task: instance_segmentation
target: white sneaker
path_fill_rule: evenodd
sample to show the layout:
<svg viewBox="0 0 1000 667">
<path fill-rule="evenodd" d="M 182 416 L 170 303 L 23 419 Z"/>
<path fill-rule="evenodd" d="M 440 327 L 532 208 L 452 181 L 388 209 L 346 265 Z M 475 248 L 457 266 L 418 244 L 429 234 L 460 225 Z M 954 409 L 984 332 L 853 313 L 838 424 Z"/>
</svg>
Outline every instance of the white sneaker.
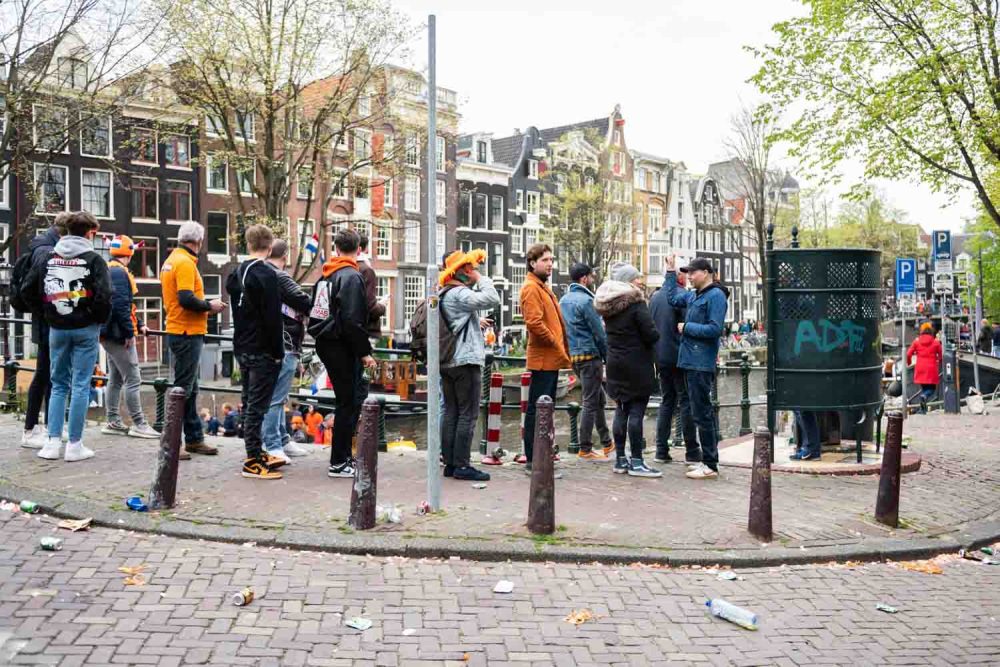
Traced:
<svg viewBox="0 0 1000 667">
<path fill-rule="evenodd" d="M 32 449 L 42 449 L 48 441 L 47 433 L 38 426 L 37 426 L 32 430 L 23 432 L 21 443 L 21 447 Z"/>
<path fill-rule="evenodd" d="M 67 444 L 65 454 L 64 460 L 68 462 L 73 462 L 85 460 L 94 457 L 94 452 L 83 445 L 82 442 L 72 442 Z"/>
<path fill-rule="evenodd" d="M 291 441 L 283 447 L 283 453 L 290 457 L 299 457 L 308 455 L 310 451 L 293 441 Z"/>
<path fill-rule="evenodd" d="M 710 468 L 706 464 L 701 464 L 700 467 L 693 469 L 686 473 L 686 477 L 692 479 L 718 479 L 718 473 Z"/>
<path fill-rule="evenodd" d="M 127 436 L 146 439 L 158 439 L 162 436 L 158 431 L 154 430 L 149 424 L 143 424 L 138 426 L 133 425 L 127 432 Z"/>
<path fill-rule="evenodd" d="M 272 451 L 270 450 L 264 450 L 266 454 L 278 459 L 282 460 L 286 465 L 291 463 L 291 460 L 287 454 L 280 448 Z"/>
<path fill-rule="evenodd" d="M 704 464 L 700 462 L 688 462 L 687 461 L 686 466 L 689 471 L 692 470 L 699 468 Z"/>
<path fill-rule="evenodd" d="M 40 458 L 51 460 L 58 460 L 60 457 L 62 446 L 62 442 L 60 438 L 49 437 L 37 455 Z"/>
</svg>

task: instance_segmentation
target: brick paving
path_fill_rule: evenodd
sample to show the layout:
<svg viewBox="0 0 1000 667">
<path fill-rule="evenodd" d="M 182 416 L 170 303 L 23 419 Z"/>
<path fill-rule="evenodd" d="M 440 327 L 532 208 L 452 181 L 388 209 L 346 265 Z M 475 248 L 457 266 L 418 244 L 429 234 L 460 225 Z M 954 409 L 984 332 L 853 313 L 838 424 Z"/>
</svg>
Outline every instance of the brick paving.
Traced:
<svg viewBox="0 0 1000 667">
<path fill-rule="evenodd" d="M 38 538 L 58 531 L 50 517 L 0 513 L 0 665 L 196 665 L 315 666 L 546 665 L 936 665 L 991 664 L 1000 652 L 1000 567 L 939 556 L 943 575 L 918 574 L 887 564 L 782 567 L 738 570 L 741 581 L 720 581 L 714 572 L 620 566 L 489 563 L 454 560 L 356 557 L 184 540 L 103 528 L 81 533 L 58 532 L 65 542 L 61 552 L 40 551 Z M 706 615 L 704 600 L 717 595 L 758 613 L 760 630 L 752 633 Z M 118 567 L 145 565 L 146 585 L 127 586 Z M 247 607 L 233 607 L 228 597 L 247 584 L 255 589 L 258 598 Z M 589 608 L 599 619 L 577 627 L 563 620 L 572 610 Z M 372 620 L 372 629 L 362 632 L 345 627 L 345 619 L 358 615 Z M 491 592 L 499 578 L 515 583 L 509 596 Z M 874 609 L 879 601 L 900 608 L 891 616 Z"/>
<path fill-rule="evenodd" d="M 793 474 L 773 475 L 775 544 L 797 549 L 836 545 L 863 545 L 870 540 L 945 536 L 970 523 L 1000 519 L 1000 415 L 980 416 L 931 414 L 908 419 L 904 433 L 912 438 L 911 450 L 924 456 L 920 471 L 902 476 L 901 515 L 905 527 L 892 531 L 872 521 L 879 477 L 833 477 Z M 750 470 L 724 467 L 719 482 L 697 482 L 685 479 L 682 464 L 665 465 L 663 479 L 638 479 L 610 474 L 610 464 L 585 463 L 568 456 L 556 488 L 556 521 L 561 527 L 557 537 L 563 544 L 701 550 L 759 547 L 746 531 Z M 284 531 L 302 531 L 317 535 L 346 533 L 351 481 L 326 477 L 328 450 L 320 448 L 286 468 L 284 480 L 268 482 L 244 479 L 239 474 L 243 445 L 238 439 L 217 438 L 222 454 L 181 463 L 178 491 L 179 506 L 163 518 L 196 531 L 199 526 L 252 527 L 280 535 Z M 444 479 L 443 514 L 421 517 L 413 510 L 426 495 L 424 453 L 382 454 L 379 461 L 379 501 L 403 506 L 404 523 L 378 526 L 370 535 L 436 539 L 442 543 L 451 538 L 532 545 L 524 527 L 529 481 L 518 465 L 489 469 L 495 478 L 481 491 L 464 482 Z M 0 471 L 0 483 L 50 494 L 70 507 L 75 500 L 128 515 L 122 499 L 149 490 L 158 442 L 100 435 L 96 427 L 89 426 L 84 440 L 98 453 L 93 460 L 71 464 L 39 460 L 32 451 L 16 446 L 21 424 L 3 416 L 0 425 Z"/>
</svg>

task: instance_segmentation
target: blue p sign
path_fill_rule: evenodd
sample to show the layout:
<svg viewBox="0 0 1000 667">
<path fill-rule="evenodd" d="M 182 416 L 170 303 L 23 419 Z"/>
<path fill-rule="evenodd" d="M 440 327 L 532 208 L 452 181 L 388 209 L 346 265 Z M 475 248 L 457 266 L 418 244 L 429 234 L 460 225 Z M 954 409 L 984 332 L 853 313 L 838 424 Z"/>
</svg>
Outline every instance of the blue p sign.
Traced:
<svg viewBox="0 0 1000 667">
<path fill-rule="evenodd" d="M 897 258 L 896 263 L 896 271 L 895 282 L 897 298 L 903 294 L 915 295 L 916 291 L 916 280 L 917 268 L 915 259 L 901 258 Z"/>
<path fill-rule="evenodd" d="M 933 233 L 933 247 L 934 259 L 948 260 L 952 258 L 951 241 L 951 232 L 947 230 L 938 230 Z"/>
</svg>

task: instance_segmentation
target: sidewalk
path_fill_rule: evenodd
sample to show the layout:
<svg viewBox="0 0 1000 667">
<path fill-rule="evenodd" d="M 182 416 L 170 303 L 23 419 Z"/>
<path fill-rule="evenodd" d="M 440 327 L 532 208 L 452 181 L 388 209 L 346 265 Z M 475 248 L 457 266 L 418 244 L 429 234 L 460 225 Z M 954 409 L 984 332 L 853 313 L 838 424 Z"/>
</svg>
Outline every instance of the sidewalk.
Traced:
<svg viewBox="0 0 1000 667">
<path fill-rule="evenodd" d="M 612 474 L 610 463 L 584 463 L 564 454 L 563 479 L 556 481 L 556 534 L 546 538 L 532 537 L 524 528 L 529 480 L 518 465 L 490 469 L 494 479 L 481 491 L 464 482 L 443 479 L 443 513 L 418 517 L 416 507 L 426 496 L 424 453 L 381 454 L 378 477 L 379 503 L 401 505 L 403 522 L 382 525 L 360 534 L 346 526 L 352 482 L 326 477 L 328 450 L 319 448 L 285 468 L 285 479 L 269 482 L 241 478 L 242 441 L 217 437 L 220 455 L 180 463 L 177 507 L 171 512 L 142 514 L 127 511 L 123 501 L 128 495 L 149 493 L 157 442 L 102 435 L 90 425 L 84 439 L 97 453 L 96 458 L 81 463 L 47 462 L 18 446 L 21 424 L 8 416 L 0 418 L 0 484 L 0 496 L 18 500 L 29 498 L 58 513 L 77 517 L 93 516 L 98 523 L 183 536 L 365 553 L 424 555 L 457 553 L 483 559 L 514 559 L 760 563 L 865 558 L 938 552 L 1000 536 L 1000 416 L 933 415 L 908 419 L 904 433 L 912 436 L 911 450 L 924 457 L 920 470 L 902 476 L 901 518 L 905 527 L 892 531 L 872 520 L 879 476 L 773 475 L 775 543 L 761 546 L 746 531 L 750 469 L 723 466 L 720 480 L 696 482 L 685 478 L 683 463 L 664 464 L 662 479 L 636 479 Z"/>
</svg>

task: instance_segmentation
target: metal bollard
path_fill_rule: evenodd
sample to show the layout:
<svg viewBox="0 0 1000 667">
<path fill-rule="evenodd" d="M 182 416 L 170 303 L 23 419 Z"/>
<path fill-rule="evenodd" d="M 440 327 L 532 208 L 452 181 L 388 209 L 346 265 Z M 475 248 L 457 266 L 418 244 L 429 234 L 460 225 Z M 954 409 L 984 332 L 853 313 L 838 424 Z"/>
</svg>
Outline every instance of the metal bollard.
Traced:
<svg viewBox="0 0 1000 667">
<path fill-rule="evenodd" d="M 4 365 L 4 383 L 7 393 L 7 397 L 4 407 L 6 412 L 13 412 L 17 410 L 17 374 L 19 369 L 19 365 L 17 361 L 13 359 L 8 359 Z"/>
<path fill-rule="evenodd" d="M 368 398 L 364 402 L 358 426 L 357 449 L 357 462 L 352 490 L 349 521 L 349 525 L 358 530 L 372 529 L 376 523 L 378 439 L 378 424 L 379 402 L 372 398 Z"/>
<path fill-rule="evenodd" d="M 154 380 L 153 384 L 156 395 L 156 418 L 152 428 L 162 433 L 164 427 L 165 413 L 165 406 L 166 392 L 169 387 L 169 380 L 161 377 Z"/>
<path fill-rule="evenodd" d="M 576 454 L 580 451 L 579 428 L 579 417 L 581 410 L 581 405 L 575 402 L 570 402 L 567 407 L 570 421 L 570 440 L 568 450 L 568 454 Z"/>
<path fill-rule="evenodd" d="M 770 432 L 765 428 L 760 427 L 754 432 L 754 451 L 749 508 L 748 529 L 751 534 L 762 541 L 769 542 L 773 539 L 772 522 L 771 463 L 771 441 Z"/>
<path fill-rule="evenodd" d="M 554 400 L 547 396 L 541 396 L 536 404 L 536 424 L 527 523 L 528 530 L 535 534 L 552 534 L 555 530 L 554 507 L 555 498 L 554 489 L 554 474 L 553 447 L 555 435 L 554 422 Z"/>
<path fill-rule="evenodd" d="M 892 410 L 888 415 L 888 423 L 876 504 L 875 517 L 878 522 L 894 528 L 898 527 L 899 504 L 901 473 L 901 459 L 903 420 L 902 412 Z"/>
<path fill-rule="evenodd" d="M 149 494 L 149 509 L 169 509 L 175 506 L 179 458 L 186 396 L 183 388 L 175 387 L 169 393 L 165 426 L 161 431 L 160 444 L 155 475 Z"/>
<path fill-rule="evenodd" d="M 500 447 L 500 440 L 502 405 L 503 377 L 501 373 L 493 373 L 491 377 L 491 384 L 488 408 L 487 427 L 487 454 L 482 457 L 481 463 L 485 465 L 502 465 L 502 458 L 496 455 Z"/>
<path fill-rule="evenodd" d="M 385 415 L 385 396 L 379 396 L 377 400 L 379 405 L 378 422 L 378 452 L 387 452 L 386 418 Z"/>
<path fill-rule="evenodd" d="M 750 424 L 750 412 L 751 406 L 749 394 L 749 382 L 751 367 L 748 353 L 745 352 L 741 355 L 742 359 L 740 366 L 741 380 L 741 424 L 739 434 L 742 436 L 750 434 L 752 431 Z"/>
</svg>

